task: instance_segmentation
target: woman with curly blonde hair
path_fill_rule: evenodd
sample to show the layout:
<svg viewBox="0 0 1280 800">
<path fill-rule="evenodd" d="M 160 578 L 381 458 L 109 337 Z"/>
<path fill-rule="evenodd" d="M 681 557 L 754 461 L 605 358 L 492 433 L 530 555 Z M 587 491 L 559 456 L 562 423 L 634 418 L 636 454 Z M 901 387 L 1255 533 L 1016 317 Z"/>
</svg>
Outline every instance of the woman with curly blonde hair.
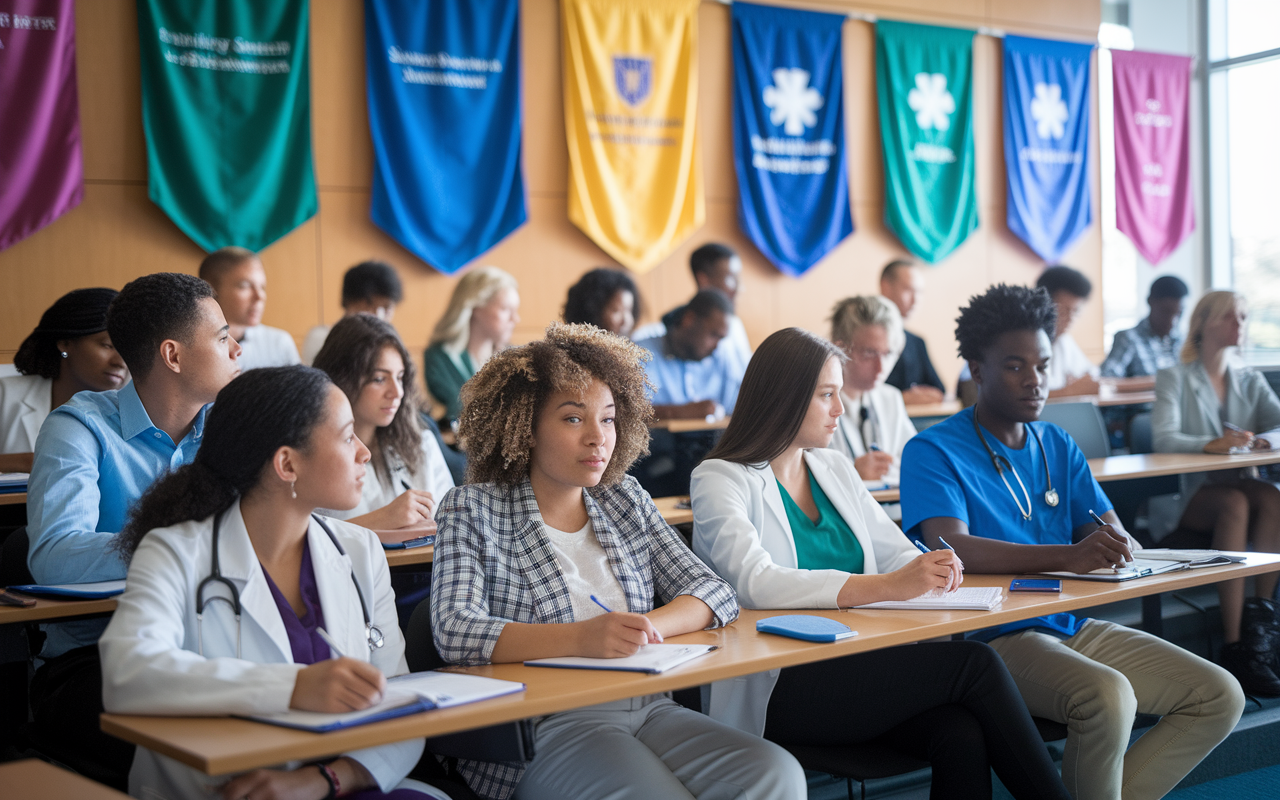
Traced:
<svg viewBox="0 0 1280 800">
<path fill-rule="evenodd" d="M 471 665 L 568 656 L 621 658 L 665 637 L 729 624 L 739 613 L 734 591 L 692 555 L 626 469 L 646 451 L 651 413 L 643 370 L 644 349 L 592 326 L 552 324 L 543 340 L 497 353 L 463 388 L 459 434 L 468 451 L 468 485 L 452 490 L 440 505 L 431 601 L 435 643 L 446 662 Z M 734 787 L 724 794 L 751 799 L 803 797 L 806 783 L 798 763 L 781 748 L 678 705 L 665 695 L 651 695 L 555 714 L 536 723 L 534 760 L 527 766 L 463 760 L 459 767 L 475 792 L 490 798 L 689 798 Z"/>
</svg>

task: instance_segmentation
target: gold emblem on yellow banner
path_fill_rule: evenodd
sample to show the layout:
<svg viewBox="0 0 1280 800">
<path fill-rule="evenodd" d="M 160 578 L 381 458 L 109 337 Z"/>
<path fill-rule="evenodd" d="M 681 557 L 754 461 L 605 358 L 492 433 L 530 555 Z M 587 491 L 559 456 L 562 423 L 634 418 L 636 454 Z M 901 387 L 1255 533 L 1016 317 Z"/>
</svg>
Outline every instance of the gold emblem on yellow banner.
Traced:
<svg viewBox="0 0 1280 800">
<path fill-rule="evenodd" d="M 697 71 L 697 0 L 562 0 L 566 129 L 570 162 L 569 219 L 618 262 L 637 272 L 649 271 L 706 221 L 701 168 L 696 131 Z"/>
</svg>

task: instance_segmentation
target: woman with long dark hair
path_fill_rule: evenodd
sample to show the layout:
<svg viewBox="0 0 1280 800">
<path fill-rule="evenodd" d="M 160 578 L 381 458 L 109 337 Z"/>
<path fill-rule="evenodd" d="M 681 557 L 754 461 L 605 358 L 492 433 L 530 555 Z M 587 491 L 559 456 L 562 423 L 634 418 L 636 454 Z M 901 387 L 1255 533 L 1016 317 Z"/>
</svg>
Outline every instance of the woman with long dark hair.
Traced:
<svg viewBox="0 0 1280 800">
<path fill-rule="evenodd" d="M 363 709 L 380 700 L 389 676 L 407 672 L 386 559 L 376 536 L 361 527 L 313 516 L 318 507 L 351 507 L 357 503 L 369 453 L 353 432 L 353 417 L 347 399 L 321 371 L 301 366 L 252 370 L 223 388 L 208 416 L 201 448 L 194 461 L 157 481 L 139 502 L 116 544 L 130 564 L 126 589 L 101 641 L 104 707 L 114 713 L 165 715 L 261 714 L 296 709 L 330 713 Z M 358 797 L 431 798 L 428 786 L 402 784 L 424 749 L 420 739 L 352 752 L 320 765 L 288 764 L 237 775 L 218 788 L 197 772 L 140 746 L 130 774 L 130 793 L 137 797 L 228 798 L 286 796 L 316 800 L 341 794 Z"/>
<path fill-rule="evenodd" d="M 844 409 L 840 397 L 845 354 L 835 345 L 798 328 L 778 331 L 764 341 L 749 363 L 732 420 L 719 443 L 693 473 L 694 552 L 732 585 L 746 608 L 844 608 L 886 600 L 902 600 L 959 585 L 962 566 L 950 550 L 921 554 L 872 499 L 847 455 L 828 448 Z M 710 688 L 710 716 L 785 745 L 836 746 L 875 742 L 931 762 L 934 798 L 990 798 L 992 768 L 1016 798 L 1068 797 L 1007 668 L 989 646 L 975 642 L 946 642 L 887 649 L 719 682 Z"/>
<path fill-rule="evenodd" d="M 443 494 L 453 487 L 453 481 L 435 436 L 419 424 L 420 407 L 415 368 L 398 334 L 390 324 L 367 313 L 345 317 L 334 325 L 314 362 L 345 393 L 352 406 L 356 436 L 370 449 L 372 471 L 366 475 L 361 500 L 353 509 L 325 512 L 375 531 L 384 542 L 393 543 L 435 532 L 434 511 Z"/>
</svg>

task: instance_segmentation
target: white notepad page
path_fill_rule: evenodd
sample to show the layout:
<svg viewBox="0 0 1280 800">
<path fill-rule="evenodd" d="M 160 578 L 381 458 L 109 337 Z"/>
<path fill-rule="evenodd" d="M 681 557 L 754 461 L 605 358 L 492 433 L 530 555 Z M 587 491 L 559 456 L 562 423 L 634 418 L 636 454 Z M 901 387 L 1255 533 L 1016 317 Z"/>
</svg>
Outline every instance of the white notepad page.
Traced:
<svg viewBox="0 0 1280 800">
<path fill-rule="evenodd" d="M 962 587 L 952 592 L 931 591 L 906 601 L 883 601 L 854 607 L 858 609 L 973 610 L 992 611 L 1003 603 L 1003 590 L 999 587 Z"/>
</svg>

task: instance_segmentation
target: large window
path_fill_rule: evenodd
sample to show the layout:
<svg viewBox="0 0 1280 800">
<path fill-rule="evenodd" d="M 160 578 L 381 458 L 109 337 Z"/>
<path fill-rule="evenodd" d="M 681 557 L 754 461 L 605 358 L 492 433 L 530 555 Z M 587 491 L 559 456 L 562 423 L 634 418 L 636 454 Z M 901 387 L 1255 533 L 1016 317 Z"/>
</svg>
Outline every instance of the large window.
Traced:
<svg viewBox="0 0 1280 800">
<path fill-rule="evenodd" d="M 1212 0 L 1208 5 L 1210 120 L 1210 168 L 1213 223 L 1213 283 L 1218 286 L 1229 285 L 1249 298 L 1251 312 L 1246 336 L 1250 361 L 1280 362 L 1280 2 L 1276 0 Z"/>
</svg>

